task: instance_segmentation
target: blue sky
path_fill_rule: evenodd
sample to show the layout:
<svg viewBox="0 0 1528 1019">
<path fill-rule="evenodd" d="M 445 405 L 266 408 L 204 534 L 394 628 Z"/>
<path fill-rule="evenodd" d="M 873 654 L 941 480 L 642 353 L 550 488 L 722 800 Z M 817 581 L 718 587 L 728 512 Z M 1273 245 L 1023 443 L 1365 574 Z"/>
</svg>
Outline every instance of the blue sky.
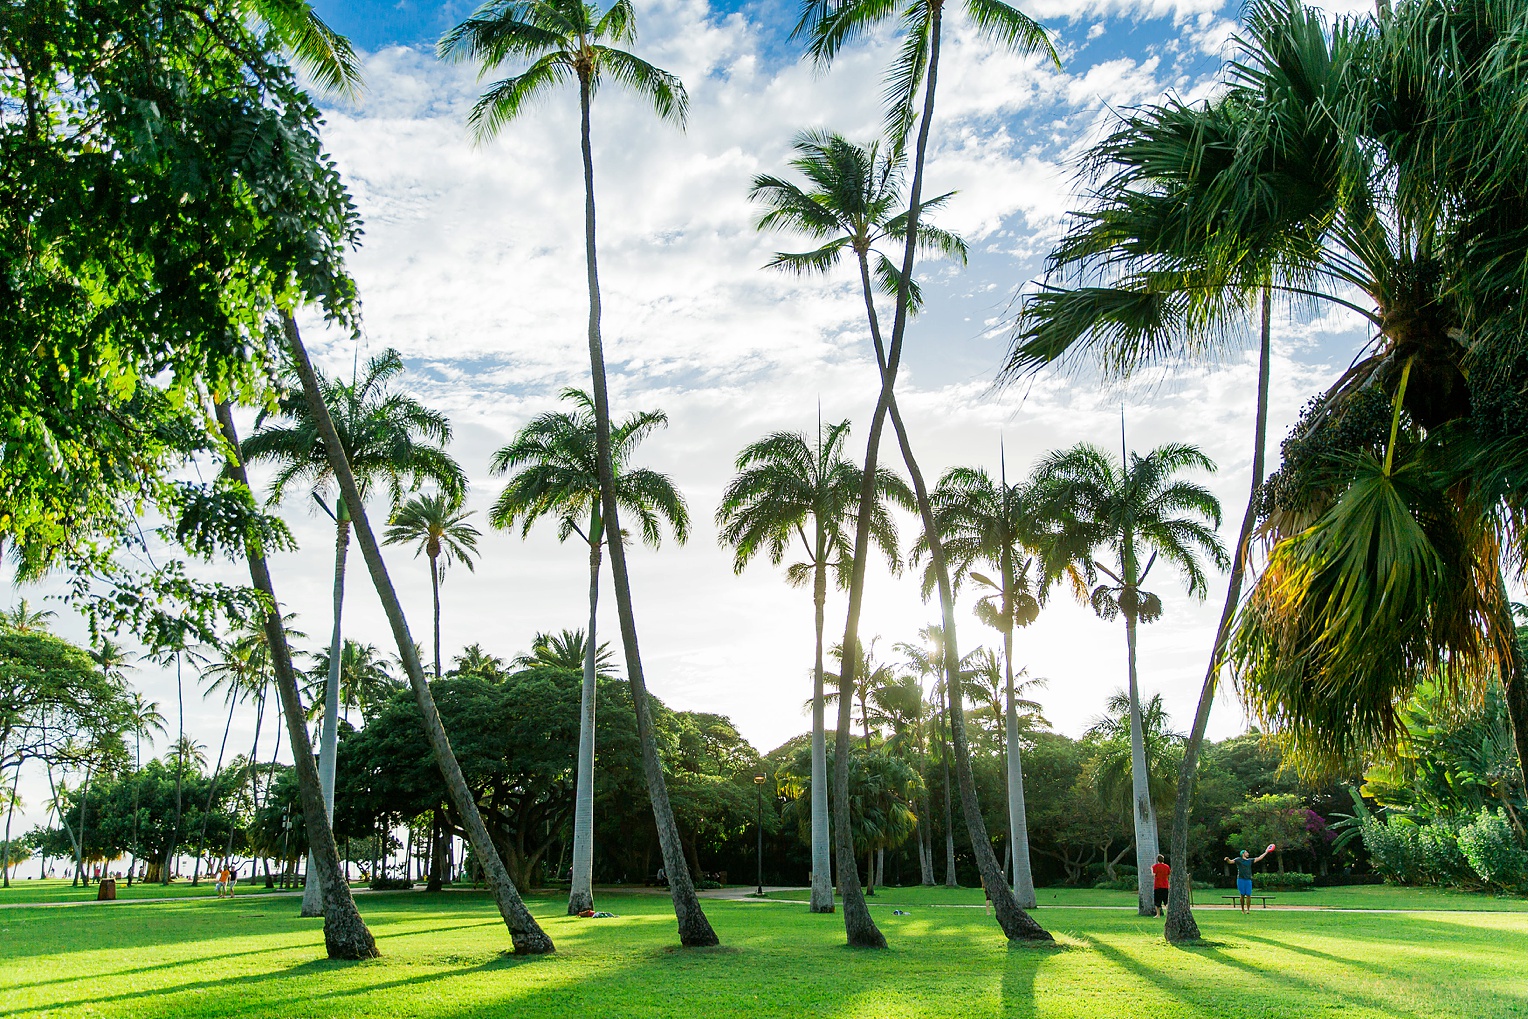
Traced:
<svg viewBox="0 0 1528 1019">
<path fill-rule="evenodd" d="M 804 729 L 812 646 L 810 598 L 763 562 L 735 577 L 710 520 L 738 449 L 772 429 L 811 429 L 816 418 L 868 420 L 876 386 L 859 296 L 850 278 L 784 278 L 759 268 L 790 239 L 758 236 L 745 192 L 754 173 L 783 171 L 791 138 L 802 127 L 828 127 L 868 141 L 880 127 L 879 78 L 897 43 L 888 32 L 847 49 L 827 75 L 812 72 L 786 37 L 796 10 L 788 3 L 709 5 L 703 0 L 638 0 L 639 53 L 685 79 L 693 106 L 683 134 L 611 90 L 597 99 L 594 126 L 606 340 L 616 411 L 663 407 L 672 425 L 648 441 L 638 459 L 671 474 L 689 499 L 696 532 L 688 545 L 634 553 L 634 584 L 650 685 L 673 706 L 726 713 L 765 751 Z M 927 477 L 960 463 L 996 467 L 1000 439 L 1015 477 L 1046 451 L 1087 440 L 1117 448 L 1122 407 L 1132 446 L 1196 441 L 1222 466 L 1209 482 L 1225 504 L 1227 540 L 1245 504 L 1251 455 L 1253 365 L 1240 350 L 1215 363 L 1117 389 L 1080 374 L 1047 374 L 1012 390 L 993 391 L 1016 296 L 1034 277 L 1076 201 L 1074 161 L 1118 109 L 1176 94 L 1205 96 L 1226 56 L 1237 10 L 1216 0 L 1048 0 L 1027 10 L 1052 29 L 1064 66 L 997 53 L 951 17 L 928 174 L 930 190 L 960 192 L 938 221 L 971 242 L 970 266 L 921 265 L 928 311 L 912 325 L 899 396 Z M 464 122 L 479 85 L 472 69 L 436 62 L 432 44 L 469 6 L 321 2 L 319 12 L 362 50 L 368 89 L 357 102 L 326 102 L 326 142 L 350 185 L 368 233 L 352 260 L 367 320 L 360 344 L 308 322 L 308 342 L 327 371 L 349 371 L 357 358 L 396 346 L 411 366 L 404 384 L 451 416 L 479 521 L 497 489 L 486 468 L 491 452 L 532 415 L 554 407 L 561 386 L 586 384 L 580 171 L 574 97 L 556 95 L 493 143 L 473 145 Z M 535 631 L 584 625 L 583 556 L 545 529 L 529 537 L 489 532 L 477 572 L 453 571 L 442 589 L 446 654 L 476 640 L 505 658 L 523 649 Z M 1058 597 L 1018 642 L 1018 664 L 1050 681 L 1039 697 L 1058 730 L 1079 734 L 1125 677 L 1121 629 Z M 1221 578 L 1201 605 L 1163 576 L 1164 618 L 1141 635 L 1141 681 L 1187 727 L 1224 588 Z M 1274 443 L 1362 337 L 1351 320 L 1336 316 L 1276 322 L 1271 434 Z M 276 561 L 278 591 L 308 634 L 326 634 L 331 536 L 306 497 L 290 499 L 288 515 L 303 549 Z M 935 616 L 911 577 L 872 575 L 863 627 L 883 658 Z M 391 651 L 391 638 L 362 570 L 355 568 L 346 609 L 347 634 Z M 389 560 L 419 641 L 428 641 L 429 589 L 425 565 L 396 549 Z M 187 726 L 203 744 L 221 737 L 222 712 L 193 700 Z M 1245 723 L 1233 696 L 1223 696 L 1210 725 L 1213 736 L 1240 732 Z M 137 678 L 163 704 L 174 704 L 173 679 L 146 667 Z M 995 641 L 961 605 L 962 648 Z M 827 629 L 842 628 L 842 602 L 833 598 Z M 248 739 L 254 720 L 239 719 L 235 739 Z M 601 617 L 602 640 L 614 635 L 613 614 Z"/>
</svg>

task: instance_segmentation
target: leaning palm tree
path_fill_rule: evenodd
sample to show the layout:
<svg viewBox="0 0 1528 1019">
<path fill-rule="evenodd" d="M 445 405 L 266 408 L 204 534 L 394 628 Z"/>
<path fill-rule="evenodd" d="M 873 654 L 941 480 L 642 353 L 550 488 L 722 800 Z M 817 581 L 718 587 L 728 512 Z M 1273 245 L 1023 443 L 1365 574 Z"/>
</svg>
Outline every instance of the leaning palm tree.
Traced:
<svg viewBox="0 0 1528 1019">
<path fill-rule="evenodd" d="M 390 349 L 368 360 L 361 373 L 350 381 L 320 377 L 320 396 L 332 416 L 341 450 L 358 480 L 362 500 L 374 486 L 384 485 L 394 508 L 401 502 L 404 493 L 431 481 L 447 494 L 460 494 L 467 486 L 463 471 L 444 449 L 452 434 L 447 418 L 392 386 L 395 378 L 405 370 L 400 354 Z M 346 564 L 354 514 L 361 510 L 340 493 L 331 512 L 320 494 L 336 480 L 326 443 L 302 393 L 295 389 L 279 401 L 279 423 L 263 423 L 242 446 L 249 463 L 269 462 L 276 467 L 269 494 L 270 503 L 279 502 L 293 485 L 306 485 L 334 520 L 336 530 L 330 670 L 324 698 L 324 722 L 320 753 L 320 774 L 324 781 L 325 800 L 332 816 L 340 700 L 339 673 L 343 645 L 342 622 Z M 323 912 L 316 881 L 310 865 L 301 915 L 316 916 Z"/>
<path fill-rule="evenodd" d="M 832 912 L 834 907 L 829 828 L 824 686 L 824 625 L 828 570 L 833 569 L 838 586 L 844 587 L 849 579 L 848 526 L 858 502 L 860 473 L 858 467 L 841 453 L 850 428 L 847 420 L 819 429 L 815 442 L 798 432 L 776 432 L 746 447 L 735 460 L 738 475 L 728 484 L 716 514 L 719 541 L 734 548 L 734 571 L 739 573 L 762 551 L 776 567 L 799 537 L 804 558 L 786 568 L 786 579 L 793 586 L 803 586 L 810 580 L 813 591 L 815 647 L 812 702 L 812 769 L 810 794 L 812 851 L 810 911 Z M 870 533 L 895 570 L 899 563 L 895 526 L 887 502 L 910 509 L 913 498 L 902 479 L 884 468 L 877 472 L 878 491 Z"/>
<path fill-rule="evenodd" d="M 341 497 L 352 509 L 356 535 L 372 581 L 393 632 L 395 644 L 417 704 L 424 733 L 443 778 L 449 798 L 465 828 L 470 845 L 486 877 L 517 954 L 543 954 L 554 950 L 554 945 L 525 906 L 491 838 L 446 733 L 421 662 L 420 648 L 414 640 L 381 552 L 381 545 L 366 513 L 361 485 L 349 462 L 341 434 L 326 404 L 322 380 L 313 366 L 294 317 L 289 312 L 281 317 L 281 327 L 307 407 Z M 329 873 L 338 873 L 338 855 L 333 849 L 332 831 L 319 839 L 317 848 L 326 858 L 321 875 L 324 884 L 326 929 L 330 922 Z M 302 729 L 294 678 L 291 698 L 282 692 L 289 728 Z M 226 409 L 220 409 L 220 422 L 231 446 L 238 447 Z M 291 733 L 294 752 L 307 744 L 306 731 Z M 328 810 L 320 802 L 310 816 L 329 818 Z M 268 576 L 256 585 L 270 597 Z M 311 807 L 305 790 L 304 811 L 307 816 Z M 251 572 L 257 572 L 252 556 Z"/>
<path fill-rule="evenodd" d="M 860 525 L 856 532 L 855 550 L 867 547 L 867 521 L 882 430 L 889 411 L 914 489 L 940 596 L 945 643 L 944 680 L 956 692 L 960 682 L 953 592 L 926 487 L 895 403 L 895 387 L 909 315 L 914 264 L 920 245 L 923 178 L 938 78 L 944 4 L 910 0 L 905 5 L 877 0 L 806 0 L 794 35 L 807 37 L 810 54 L 820 67 L 828 65 L 845 45 L 895 18 L 906 31 L 901 52 L 887 82 L 887 122 L 893 150 L 903 151 L 916 121 L 918 128 L 913 150 L 909 200 L 900 265 L 895 267 L 896 297 L 890 337 L 884 344 L 872 304 L 869 308 L 871 336 L 881 377 L 881 388 L 870 430 L 861 488 Z M 979 869 L 994 897 L 997 919 L 1009 939 L 1051 939 L 1018 904 L 1002 879 L 1001 866 L 992 850 L 977 798 L 959 694 L 951 697 L 951 726 L 964 815 Z M 1045 53 L 1055 62 L 1055 51 L 1042 26 L 1001 0 L 966 0 L 964 7 L 978 33 L 1013 53 Z M 845 899 L 845 928 L 850 944 L 884 948 L 885 942 L 858 894 Z M 844 646 L 857 642 L 864 581 L 864 556 L 860 556 L 851 580 Z M 846 788 L 848 714 L 841 709 L 837 752 L 838 788 Z M 840 867 L 844 869 L 847 806 L 834 806 L 839 819 Z M 922 111 L 915 108 L 922 90 Z"/>
<path fill-rule="evenodd" d="M 957 467 L 945 473 L 931 496 L 935 519 L 950 564 L 952 592 L 956 594 L 967 577 L 987 590 L 976 604 L 977 617 L 1000 632 L 1003 638 L 1003 669 L 1006 706 L 1001 713 L 1004 720 L 1010 846 L 1013 857 L 1014 893 L 1022 909 L 1034 908 L 1036 901 L 1031 868 L 1018 732 L 1020 707 L 1015 690 L 1013 657 L 1014 629 L 1035 622 L 1052 582 L 1065 573 L 1079 592 L 1084 579 L 1076 564 L 1059 560 L 1062 546 L 1057 539 L 1057 522 L 1048 516 L 1035 486 L 1007 482 L 1005 462 L 999 479 L 993 479 L 985 469 Z M 922 581 L 925 598 L 938 585 L 931 559 Z M 911 556 L 916 561 L 928 551 L 927 539 L 920 537 Z M 979 564 L 995 574 L 995 579 L 975 569 Z"/>
<path fill-rule="evenodd" d="M 584 240 L 589 299 L 588 336 L 603 523 L 608 533 L 621 534 L 613 438 L 601 327 L 601 300 L 598 280 L 593 153 L 591 135 L 592 100 L 606 82 L 626 88 L 648 103 L 659 118 L 683 125 L 689 100 L 680 79 L 618 47 L 635 41 L 635 13 L 631 0 L 616 0 L 603 12 L 582 0 L 492 0 L 439 40 L 440 55 L 451 59 L 479 61 L 484 74 L 511 60 L 525 65 L 522 71 L 491 85 L 473 109 L 469 122 L 479 140 L 488 140 L 561 83 L 577 83 L 585 195 Z M 643 754 L 643 765 L 683 946 L 714 946 L 718 941 L 696 897 L 673 814 L 654 736 L 637 634 L 624 546 L 619 540 L 610 544 L 610 557 L 628 676 Z"/>
<path fill-rule="evenodd" d="M 274 679 L 291 746 L 303 815 L 309 818 L 329 817 L 323 800 L 322 785 L 314 759 L 289 646 L 267 562 L 262 531 L 251 527 L 244 533 L 244 550 L 253 588 L 261 594 L 265 610 L 260 621 L 264 635 L 263 662 Z M 330 824 L 320 823 L 307 828 L 314 867 L 323 890 L 325 944 L 328 958 L 363 959 L 378 955 L 374 938 L 360 916 L 344 874 Z M 215 403 L 215 412 L 225 446 L 225 477 L 253 498 L 230 403 L 221 399 Z M 288 317 L 289 337 L 295 339 L 295 324 Z"/>
<path fill-rule="evenodd" d="M 444 491 L 426 495 L 413 496 L 396 509 L 384 537 L 384 544 L 416 543 L 416 557 L 422 553 L 429 559 L 432 589 L 435 679 L 441 678 L 440 584 L 445 567 L 457 562 L 474 572 L 473 558 L 477 553 L 478 529 L 466 521 L 473 511 L 462 511 L 462 493 L 448 494 Z"/>
<path fill-rule="evenodd" d="M 1158 839 L 1155 813 L 1149 790 L 1137 672 L 1137 626 L 1155 621 L 1162 614 L 1161 598 L 1143 587 L 1158 557 L 1181 572 L 1189 595 L 1204 599 L 1208 584 L 1201 559 L 1206 558 L 1222 570 L 1230 564 L 1216 532 L 1220 522 L 1219 501 L 1202 485 L 1176 476 L 1187 468 L 1212 472 L 1216 467 L 1196 446 L 1170 443 L 1146 453 L 1116 459 L 1097 447 L 1085 443 L 1048 456 L 1035 470 L 1035 482 L 1046 494 L 1048 511 L 1062 518 L 1067 559 L 1102 556 L 1108 563 L 1092 559 L 1092 565 L 1110 581 L 1096 586 L 1089 597 L 1097 615 L 1108 620 L 1123 616 L 1126 634 L 1136 846 L 1140 916 L 1155 916 L 1150 866 L 1156 862 Z"/>
<path fill-rule="evenodd" d="M 589 623 L 584 650 L 572 873 L 568 911 L 571 916 L 593 908 L 592 877 L 593 856 L 594 744 L 598 669 L 596 635 L 599 583 L 605 537 L 598 451 L 598 432 L 594 401 L 585 391 L 569 388 L 561 393 L 577 410 L 544 414 L 524 426 L 509 443 L 495 453 L 490 468 L 495 475 L 513 472 L 490 512 L 490 523 L 498 529 L 520 527 L 522 538 L 543 515 L 558 518 L 560 540 L 576 533 L 589 548 Z M 629 466 L 639 443 L 668 420 L 662 410 L 634 413 L 609 431 L 615 502 L 639 520 L 644 542 L 655 547 L 660 543 L 662 522 L 667 521 L 679 544 L 687 541 L 689 520 L 685 501 L 669 477 L 652 469 Z"/>
</svg>

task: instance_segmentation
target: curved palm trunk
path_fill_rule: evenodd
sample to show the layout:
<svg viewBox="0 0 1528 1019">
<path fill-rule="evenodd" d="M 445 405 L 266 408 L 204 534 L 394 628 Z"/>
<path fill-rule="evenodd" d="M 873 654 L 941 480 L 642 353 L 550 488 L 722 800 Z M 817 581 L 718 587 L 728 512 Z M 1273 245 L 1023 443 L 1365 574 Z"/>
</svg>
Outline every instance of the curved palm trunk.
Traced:
<svg viewBox="0 0 1528 1019">
<path fill-rule="evenodd" d="M 600 510 L 597 506 L 591 511 L 589 539 L 590 548 L 589 615 L 582 681 L 571 876 L 568 915 L 574 915 L 593 908 L 592 882 L 595 733 L 597 702 L 597 613 L 601 562 L 602 534 Z"/>
<path fill-rule="evenodd" d="M 811 768 L 811 878 L 810 911 L 814 913 L 832 913 L 835 909 L 831 861 L 829 808 L 825 730 L 824 640 L 826 585 L 826 567 L 822 521 L 817 521 L 817 554 L 814 570 L 814 601 L 815 651 L 813 681 Z"/>
<path fill-rule="evenodd" d="M 1034 909 L 1037 903 L 1031 868 L 1021 754 L 1018 742 L 1018 722 L 1015 699 L 1012 659 L 1013 653 L 1012 608 L 1010 603 L 1005 613 L 1009 628 L 1004 634 L 1004 647 L 1006 699 L 1005 731 L 1008 803 L 1013 889 L 1018 905 L 1024 909 Z M 1006 591 L 1008 572 L 1005 568 L 1005 602 L 1011 600 L 1011 592 Z"/>
<path fill-rule="evenodd" d="M 585 240 L 589 305 L 588 338 L 595 409 L 598 470 L 606 531 L 612 535 L 610 554 L 618 616 L 643 757 L 643 767 L 679 929 L 681 945 L 700 948 L 720 943 L 698 901 L 669 799 L 652 728 L 651 712 L 641 662 L 625 555 L 620 528 L 613 467 L 608 391 L 600 328 L 600 297 L 597 266 L 595 203 L 590 122 L 591 87 L 586 77 L 580 75 L 581 140 L 585 188 Z"/>
<path fill-rule="evenodd" d="M 359 489 L 319 389 L 317 378 L 299 334 L 295 321 L 288 313 L 282 321 L 310 412 L 317 426 L 343 497 L 352 508 L 353 522 L 367 568 L 387 616 L 420 711 L 422 725 L 456 811 L 462 819 L 477 858 L 483 867 L 500 913 L 510 932 L 516 954 L 542 954 L 555 950 L 552 942 L 531 916 L 502 863 L 452 749 L 419 660 L 418 653 L 360 497 Z"/>
<path fill-rule="evenodd" d="M 943 815 L 945 835 L 945 887 L 958 888 L 952 805 L 952 780 L 949 764 L 951 750 L 947 724 L 948 712 L 947 688 L 941 682 L 941 709 L 939 718 L 942 781 L 943 789 Z"/>
<path fill-rule="evenodd" d="M 1176 943 L 1199 940 L 1200 933 L 1191 910 L 1191 879 L 1188 845 L 1190 819 L 1197 772 L 1197 764 L 1214 698 L 1225 649 L 1244 580 L 1259 492 L 1263 482 L 1271 363 L 1271 292 L 1265 286 L 1262 299 L 1258 386 L 1250 493 L 1233 558 L 1226 597 L 1193 722 L 1181 763 L 1170 840 L 1169 861 L 1171 868 L 1165 935 L 1168 941 Z"/>
<path fill-rule="evenodd" d="M 330 658 L 325 687 L 324 722 L 319 755 L 319 770 L 327 816 L 332 819 L 337 759 L 337 732 L 343 644 L 342 639 L 342 613 L 345 573 L 350 532 L 350 516 L 343 494 L 336 502 L 336 540 L 332 603 L 333 623 L 330 650 Z M 325 915 L 320 884 L 315 876 L 311 850 L 308 859 L 300 917 L 316 917 Z"/>
<path fill-rule="evenodd" d="M 1137 621 L 1133 613 L 1127 612 L 1125 617 L 1128 665 L 1128 684 L 1132 773 L 1132 813 L 1134 826 L 1138 885 L 1138 916 L 1155 916 L 1153 877 L 1150 868 L 1156 861 L 1158 837 L 1155 815 L 1149 791 L 1149 781 L 1142 728 L 1137 671 Z"/>
<path fill-rule="evenodd" d="M 324 893 L 324 932 L 327 955 L 332 959 L 364 959 L 379 956 L 373 937 L 360 916 L 344 876 L 325 807 L 294 670 L 264 552 L 252 539 L 246 539 L 246 554 L 253 587 L 263 594 L 268 604 L 264 624 L 269 655 L 293 753 L 304 817 L 319 822 L 306 828 L 314 850 L 312 872 L 316 872 Z M 227 465 L 234 480 L 249 488 L 230 405 L 221 401 L 216 407 L 218 419 L 232 454 Z"/>
<path fill-rule="evenodd" d="M 206 851 L 205 843 L 208 824 L 210 820 L 210 809 L 215 795 L 217 782 L 220 775 L 222 761 L 225 753 L 233 716 L 237 703 L 236 695 L 231 695 L 229 712 L 225 725 L 225 732 L 221 742 L 204 809 L 201 829 L 198 840 L 197 855 L 191 883 L 193 887 L 198 884 L 202 859 Z"/>
</svg>

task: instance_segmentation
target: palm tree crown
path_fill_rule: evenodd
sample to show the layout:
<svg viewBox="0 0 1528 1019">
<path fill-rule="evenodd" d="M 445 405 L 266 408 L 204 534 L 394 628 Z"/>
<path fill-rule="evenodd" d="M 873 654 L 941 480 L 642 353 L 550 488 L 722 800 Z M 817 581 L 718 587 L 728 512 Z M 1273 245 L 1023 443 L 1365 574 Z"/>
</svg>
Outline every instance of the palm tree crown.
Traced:
<svg viewBox="0 0 1528 1019">
<path fill-rule="evenodd" d="M 905 242 L 908 221 L 902 189 L 906 154 L 894 148 L 884 152 L 878 141 L 862 147 L 835 133 L 804 131 L 792 145 L 797 155 L 789 164 L 807 181 L 807 188 L 771 174 L 754 177 L 749 197 L 767 209 L 755 224 L 759 230 L 791 230 L 822 243 L 817 249 L 799 253 L 777 253 L 767 267 L 803 274 L 831 272 L 847 250 L 860 259 L 874 258 L 873 272 L 879 292 L 894 297 L 901 275 L 893 260 L 876 246 L 885 240 Z M 956 235 L 920 221 L 917 239 L 918 252 L 926 257 L 944 257 L 967 263 L 966 243 Z M 920 208 L 925 212 L 944 207 L 955 193 L 949 192 L 924 201 Z M 910 308 L 921 307 L 921 293 L 915 281 L 908 280 Z"/>
<path fill-rule="evenodd" d="M 522 72 L 490 84 L 469 115 L 469 123 L 478 140 L 489 140 L 527 108 L 557 86 L 576 79 L 585 95 L 591 99 L 607 79 L 646 98 L 660 118 L 685 123 L 689 96 L 678 78 L 617 47 L 636 41 L 635 14 L 630 0 L 617 0 L 602 14 L 595 5 L 576 0 L 489 0 L 469 18 L 446 33 L 437 44 L 442 59 L 478 62 L 485 77 L 491 68 L 512 60 L 531 62 Z"/>
<path fill-rule="evenodd" d="M 549 667 L 577 671 L 584 669 L 588 652 L 586 632 L 580 628 L 562 630 L 555 634 L 539 632 L 534 635 L 530 652 L 515 656 L 509 664 L 518 668 Z M 616 675 L 613 665 L 614 658 L 607 643 L 601 643 L 595 651 L 595 671 L 598 676 L 609 677 Z"/>
<path fill-rule="evenodd" d="M 453 433 L 446 417 L 390 385 L 405 368 L 398 351 L 390 349 L 368 360 L 360 376 L 348 382 L 323 376 L 320 380 L 321 393 L 363 494 L 374 484 L 385 483 L 391 502 L 396 506 L 406 490 L 415 490 L 428 480 L 450 494 L 465 490 L 465 472 L 444 450 Z M 317 427 L 300 392 L 295 390 L 277 404 L 283 424 L 263 424 L 241 445 L 247 462 L 273 462 L 277 468 L 270 487 L 270 501 L 278 502 L 292 483 L 306 483 L 319 492 L 333 481 L 332 469 Z"/>
</svg>

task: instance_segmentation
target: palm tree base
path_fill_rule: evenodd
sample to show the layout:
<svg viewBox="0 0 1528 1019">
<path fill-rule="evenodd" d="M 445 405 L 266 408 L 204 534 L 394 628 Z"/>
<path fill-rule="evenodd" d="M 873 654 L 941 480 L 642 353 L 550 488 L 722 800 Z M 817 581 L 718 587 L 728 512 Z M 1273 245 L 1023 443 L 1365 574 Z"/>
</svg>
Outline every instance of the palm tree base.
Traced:
<svg viewBox="0 0 1528 1019">
<path fill-rule="evenodd" d="M 369 930 L 351 905 L 353 908 L 337 910 L 331 915 L 325 915 L 324 932 L 326 950 L 328 959 L 351 960 L 365 960 L 379 957 L 380 953 Z"/>
<path fill-rule="evenodd" d="M 825 905 L 821 904 L 812 904 L 810 908 L 810 912 L 816 914 L 832 914 L 836 912 L 836 906 L 831 903 Z"/>
<path fill-rule="evenodd" d="M 567 909 L 567 915 L 577 915 L 585 911 L 593 909 L 593 902 L 592 893 L 580 891 L 570 893 Z"/>
<path fill-rule="evenodd" d="M 1170 943 L 1177 944 L 1194 943 L 1200 941 L 1202 936 L 1190 909 L 1177 914 L 1169 907 L 1165 930 L 1166 940 Z"/>
<path fill-rule="evenodd" d="M 679 929 L 681 946 L 687 948 L 695 948 L 714 947 L 719 945 L 719 939 L 704 914 L 697 910 L 692 915 L 680 916 Z"/>
</svg>

